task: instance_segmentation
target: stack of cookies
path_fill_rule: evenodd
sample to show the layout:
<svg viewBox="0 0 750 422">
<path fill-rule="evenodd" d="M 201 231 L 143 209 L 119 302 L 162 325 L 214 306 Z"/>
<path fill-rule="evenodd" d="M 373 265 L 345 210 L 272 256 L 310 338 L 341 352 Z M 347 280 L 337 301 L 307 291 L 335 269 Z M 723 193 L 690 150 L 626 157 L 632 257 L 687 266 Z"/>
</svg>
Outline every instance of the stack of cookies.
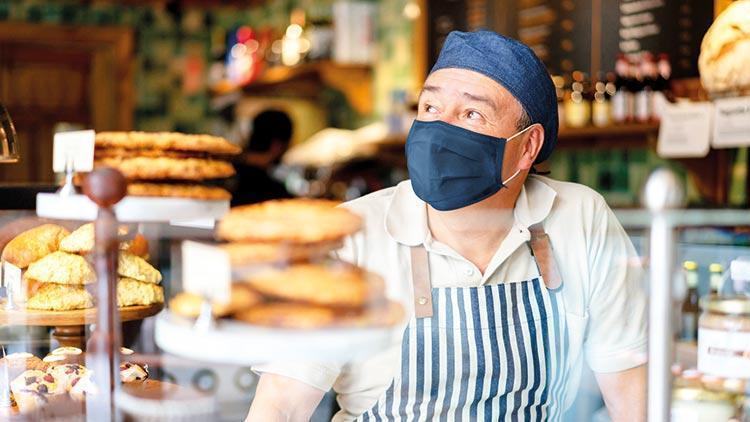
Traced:
<svg viewBox="0 0 750 422">
<path fill-rule="evenodd" d="M 385 297 L 385 284 L 382 278 L 355 266 L 331 259 L 329 254 L 342 245 L 344 238 L 358 232 L 362 225 L 361 218 L 331 201 L 302 199 L 272 201 L 234 208 L 228 213 L 218 226 L 218 238 L 228 242 L 221 246 L 229 257 L 236 280 L 232 306 L 224 311 L 235 319 L 257 325 L 291 328 L 314 328 L 342 326 L 385 326 L 397 323 L 404 316 L 401 306 Z M 197 308 L 198 299 L 184 294 L 175 298 L 170 304 L 175 312 L 187 315 L 179 309 L 186 309 L 185 303 L 191 303 L 193 311 Z M 242 304 L 234 300 L 237 291 L 250 291 L 250 296 L 245 292 Z"/>
<path fill-rule="evenodd" d="M 63 227 L 53 224 L 45 224 L 21 233 L 7 244 L 2 254 L 2 259 L 24 270 L 23 278 L 26 284 L 27 309 L 65 311 L 90 308 L 94 306 L 94 298 L 87 287 L 96 282 L 96 275 L 91 265 L 84 256 L 94 248 L 94 230 L 93 223 L 87 223 L 70 233 Z M 162 274 L 145 260 L 148 248 L 147 242 L 142 236 L 136 235 L 133 240 L 121 243 L 118 264 L 119 281 L 117 286 L 118 306 L 148 305 L 163 302 L 163 291 L 160 285 Z"/>
<path fill-rule="evenodd" d="M 96 134 L 95 149 L 95 167 L 113 167 L 120 171 L 129 181 L 128 194 L 134 196 L 180 197 L 204 200 L 225 200 L 231 197 L 229 192 L 221 187 L 211 186 L 207 182 L 234 176 L 235 170 L 228 160 L 233 155 L 239 154 L 241 149 L 223 138 L 209 135 L 194 135 L 166 132 L 101 132 Z"/>
</svg>

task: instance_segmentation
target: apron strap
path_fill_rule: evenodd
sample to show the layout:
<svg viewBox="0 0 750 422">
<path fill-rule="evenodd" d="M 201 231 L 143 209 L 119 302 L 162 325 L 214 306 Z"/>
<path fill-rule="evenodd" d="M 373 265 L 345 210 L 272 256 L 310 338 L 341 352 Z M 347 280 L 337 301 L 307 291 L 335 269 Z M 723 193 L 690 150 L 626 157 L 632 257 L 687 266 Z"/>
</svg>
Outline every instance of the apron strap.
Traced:
<svg viewBox="0 0 750 422">
<path fill-rule="evenodd" d="M 411 260 L 415 318 L 427 318 L 432 317 L 433 313 L 432 295 L 430 277 L 428 257 L 428 253 L 423 245 L 419 245 L 411 248 Z"/>
<path fill-rule="evenodd" d="M 537 265 L 539 272 L 543 279 L 548 289 L 553 290 L 558 288 L 562 283 L 562 279 L 554 256 L 553 249 L 548 236 L 545 231 L 541 223 L 538 223 L 529 227 L 530 235 L 529 245 Z"/>
</svg>

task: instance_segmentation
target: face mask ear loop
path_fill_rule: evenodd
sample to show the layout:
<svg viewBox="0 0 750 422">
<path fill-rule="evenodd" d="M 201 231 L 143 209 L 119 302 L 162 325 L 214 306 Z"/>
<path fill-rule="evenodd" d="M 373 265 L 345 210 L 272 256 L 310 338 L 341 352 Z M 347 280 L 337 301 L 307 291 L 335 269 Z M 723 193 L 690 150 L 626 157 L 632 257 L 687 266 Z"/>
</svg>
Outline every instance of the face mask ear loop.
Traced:
<svg viewBox="0 0 750 422">
<path fill-rule="evenodd" d="M 501 188 L 507 188 L 507 184 L 520 174 L 521 170 L 519 168 L 514 174 L 507 179 L 501 183 Z M 535 125 L 533 124 L 529 126 L 528 126 L 524 129 L 518 132 L 510 137 L 506 139 L 506 143 L 517 137 L 525 132 Z"/>
</svg>

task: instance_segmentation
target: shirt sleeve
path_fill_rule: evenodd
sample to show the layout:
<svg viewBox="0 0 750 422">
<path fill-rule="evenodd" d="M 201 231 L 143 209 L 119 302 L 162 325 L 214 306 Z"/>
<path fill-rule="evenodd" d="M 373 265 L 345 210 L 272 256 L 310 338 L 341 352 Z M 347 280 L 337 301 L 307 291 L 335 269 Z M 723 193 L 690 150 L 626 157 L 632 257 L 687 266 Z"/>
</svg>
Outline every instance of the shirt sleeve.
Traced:
<svg viewBox="0 0 750 422">
<path fill-rule="evenodd" d="M 589 323 L 584 345 L 584 350 L 589 366 L 594 372 L 605 373 L 623 371 L 644 364 L 647 360 L 647 310 L 643 268 L 629 237 L 605 202 L 600 198 L 593 224 L 589 250 L 590 274 Z"/>
</svg>

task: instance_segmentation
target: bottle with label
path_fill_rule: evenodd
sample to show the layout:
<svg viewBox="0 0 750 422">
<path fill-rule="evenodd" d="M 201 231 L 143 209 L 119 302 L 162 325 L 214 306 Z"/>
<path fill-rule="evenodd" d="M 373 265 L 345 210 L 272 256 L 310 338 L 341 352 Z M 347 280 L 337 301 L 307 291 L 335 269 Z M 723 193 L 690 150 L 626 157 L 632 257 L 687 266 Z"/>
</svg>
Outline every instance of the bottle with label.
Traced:
<svg viewBox="0 0 750 422">
<path fill-rule="evenodd" d="M 637 107 L 636 100 L 643 89 L 643 82 L 640 70 L 639 62 L 631 59 L 629 62 L 627 84 L 630 95 L 626 97 L 628 101 L 626 105 L 626 121 L 630 123 L 635 122 L 636 118 Z"/>
<path fill-rule="evenodd" d="M 664 53 L 661 53 L 658 58 L 657 65 L 656 64 L 658 76 L 655 83 L 653 95 L 653 117 L 656 121 L 660 120 L 668 103 L 670 103 L 671 93 L 670 89 L 671 67 L 668 55 Z"/>
<path fill-rule="evenodd" d="M 584 83 L 585 79 L 584 72 L 576 71 L 572 73 L 573 79 L 570 92 L 566 94 L 564 105 L 566 126 L 574 128 L 586 127 L 590 123 L 591 115 L 591 105 L 584 95 L 585 89 Z"/>
<path fill-rule="evenodd" d="M 628 78 L 629 72 L 629 64 L 627 59 L 624 54 L 620 53 L 615 64 L 614 85 L 615 90 L 611 93 L 612 97 L 612 118 L 615 123 L 625 123 L 628 119 L 628 110 L 629 98 L 631 94 L 628 90 L 629 84 Z"/>
<path fill-rule="evenodd" d="M 604 127 L 611 124 L 611 104 L 609 96 L 607 92 L 607 83 L 601 73 L 594 84 L 592 107 L 592 122 L 594 126 L 600 127 Z"/>
<path fill-rule="evenodd" d="M 684 341 L 688 341 L 692 342 L 697 341 L 698 325 L 698 320 L 700 312 L 699 306 L 698 283 L 698 266 L 696 262 L 692 261 L 685 261 L 683 264 L 685 279 L 687 287 L 687 292 L 681 306 L 681 332 L 680 339 Z"/>
<path fill-rule="evenodd" d="M 722 289 L 724 283 L 723 276 L 723 266 L 718 263 L 712 263 L 709 267 L 709 295 L 721 295 Z"/>
</svg>

